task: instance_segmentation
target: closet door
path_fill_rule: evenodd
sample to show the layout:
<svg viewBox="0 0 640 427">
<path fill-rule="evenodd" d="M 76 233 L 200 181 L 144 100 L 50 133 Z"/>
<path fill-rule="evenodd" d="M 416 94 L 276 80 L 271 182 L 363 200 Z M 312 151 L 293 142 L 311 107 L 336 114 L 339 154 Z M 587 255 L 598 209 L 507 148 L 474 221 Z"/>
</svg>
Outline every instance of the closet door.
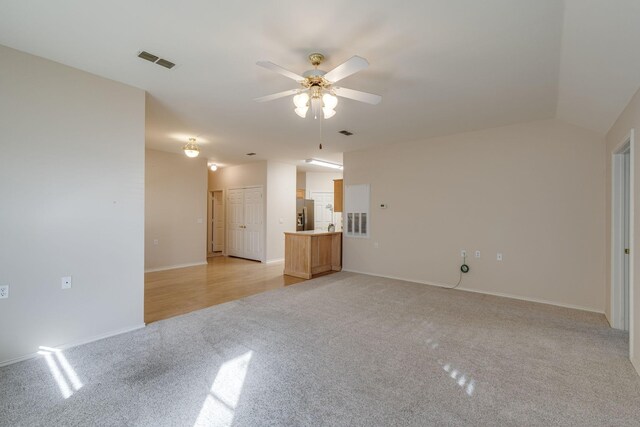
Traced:
<svg viewBox="0 0 640 427">
<path fill-rule="evenodd" d="M 262 188 L 244 188 L 244 240 L 243 244 L 244 248 L 244 258 L 256 260 L 262 260 L 263 256 L 263 249 L 264 245 L 263 238 L 264 219 L 263 194 Z"/>
<path fill-rule="evenodd" d="M 245 216 L 244 209 L 244 189 L 233 189 L 228 191 L 227 204 L 227 254 L 231 256 L 244 257 L 244 220 Z"/>
</svg>

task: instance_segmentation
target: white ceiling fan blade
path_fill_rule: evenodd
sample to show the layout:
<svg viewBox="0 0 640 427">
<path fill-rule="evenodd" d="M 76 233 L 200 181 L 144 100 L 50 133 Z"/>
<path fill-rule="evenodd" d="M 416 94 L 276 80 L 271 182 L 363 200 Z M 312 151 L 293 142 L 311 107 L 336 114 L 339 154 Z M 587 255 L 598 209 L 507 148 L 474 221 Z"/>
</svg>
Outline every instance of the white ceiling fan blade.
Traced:
<svg viewBox="0 0 640 427">
<path fill-rule="evenodd" d="M 294 80 L 298 82 L 305 80 L 305 78 L 274 63 L 267 61 L 259 61 L 255 64 L 280 74 L 284 76 Z"/>
<path fill-rule="evenodd" d="M 383 98 L 379 95 L 364 92 L 341 87 L 333 88 L 334 93 L 338 96 L 347 98 L 375 105 L 380 103 Z"/>
<path fill-rule="evenodd" d="M 355 73 L 367 68 L 370 65 L 366 59 L 359 56 L 354 56 L 335 68 L 324 75 L 325 79 L 333 83 L 343 79 Z"/>
<path fill-rule="evenodd" d="M 299 90 L 297 89 L 292 89 L 276 93 L 269 95 L 253 99 L 257 102 L 265 102 L 296 94 Z"/>
</svg>

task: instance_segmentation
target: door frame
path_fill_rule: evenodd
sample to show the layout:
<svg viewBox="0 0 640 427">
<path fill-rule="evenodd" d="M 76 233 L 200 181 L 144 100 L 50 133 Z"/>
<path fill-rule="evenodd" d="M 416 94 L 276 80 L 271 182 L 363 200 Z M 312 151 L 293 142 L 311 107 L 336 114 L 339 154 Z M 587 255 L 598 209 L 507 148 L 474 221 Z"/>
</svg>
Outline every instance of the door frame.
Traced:
<svg viewBox="0 0 640 427">
<path fill-rule="evenodd" d="M 226 255 L 226 195 L 225 190 L 214 190 L 208 190 L 208 203 L 207 208 L 208 212 L 207 217 L 207 257 L 213 256 L 214 252 L 212 251 L 213 243 L 213 236 L 214 231 L 212 223 L 213 219 L 213 211 L 212 207 L 213 201 L 213 193 L 218 192 L 222 192 L 222 200 L 223 208 L 222 206 L 223 226 L 223 244 L 222 255 Z"/>
<path fill-rule="evenodd" d="M 624 307 L 625 301 L 623 301 L 624 287 L 623 279 L 624 275 L 624 252 L 623 248 L 624 236 L 624 202 L 623 187 L 624 173 L 624 153 L 629 150 L 629 246 L 630 250 L 629 259 L 629 292 L 628 296 L 629 312 L 629 356 L 633 357 L 634 344 L 633 339 L 634 314 L 633 310 L 634 290 L 634 180 L 635 132 L 632 128 L 629 133 L 619 145 L 612 152 L 611 168 L 612 174 L 611 213 L 611 315 L 612 328 L 624 329 Z"/>
<path fill-rule="evenodd" d="M 223 192 L 225 207 L 225 246 L 224 255 L 228 257 L 227 250 L 227 245 L 226 245 L 228 229 L 228 223 L 227 225 L 228 216 L 226 211 L 228 208 L 228 203 L 226 199 L 227 193 L 229 191 L 233 190 L 248 189 L 260 188 L 262 193 L 262 204 L 263 202 L 262 211 L 263 211 L 262 226 L 260 231 L 261 239 L 261 253 L 260 262 L 265 263 L 266 261 L 266 235 L 265 231 L 267 214 L 266 211 L 266 197 L 265 190 L 263 185 L 249 185 L 247 186 L 240 186 L 228 187 L 226 190 L 227 192 Z"/>
</svg>

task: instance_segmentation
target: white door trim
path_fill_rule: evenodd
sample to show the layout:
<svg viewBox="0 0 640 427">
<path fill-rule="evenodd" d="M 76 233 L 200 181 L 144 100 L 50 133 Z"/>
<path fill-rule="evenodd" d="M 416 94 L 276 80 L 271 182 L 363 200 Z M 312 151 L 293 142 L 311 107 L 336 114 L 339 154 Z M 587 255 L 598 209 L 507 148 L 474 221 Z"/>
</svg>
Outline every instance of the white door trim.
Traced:
<svg viewBox="0 0 640 427">
<path fill-rule="evenodd" d="M 630 158 L 629 185 L 630 183 L 629 212 L 629 246 L 630 250 L 629 269 L 629 356 L 633 359 L 634 349 L 633 331 L 634 327 L 634 264 L 633 260 L 635 255 L 634 234 L 634 182 L 635 168 L 634 164 L 635 150 L 635 132 L 633 128 L 624 139 L 613 151 L 612 159 L 611 236 L 611 311 L 612 328 L 624 329 L 623 288 L 623 260 L 625 255 L 623 249 L 623 217 L 624 213 L 622 208 L 624 201 L 621 192 L 623 176 L 623 163 L 624 159 L 622 155 L 628 146 Z"/>
</svg>

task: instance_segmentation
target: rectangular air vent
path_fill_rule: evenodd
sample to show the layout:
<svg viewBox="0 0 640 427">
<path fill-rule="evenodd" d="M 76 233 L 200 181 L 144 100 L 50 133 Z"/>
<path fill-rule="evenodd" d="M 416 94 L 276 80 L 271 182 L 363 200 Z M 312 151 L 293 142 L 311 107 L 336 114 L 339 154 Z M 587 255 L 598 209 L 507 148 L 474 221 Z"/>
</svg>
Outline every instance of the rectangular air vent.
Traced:
<svg viewBox="0 0 640 427">
<path fill-rule="evenodd" d="M 164 59 L 161 59 L 157 60 L 156 64 L 164 67 L 170 69 L 174 67 L 175 65 L 175 64 L 171 62 Z"/>
<path fill-rule="evenodd" d="M 254 152 L 249 153 L 245 154 L 248 156 L 253 156 L 257 154 Z"/>
<path fill-rule="evenodd" d="M 141 51 L 138 55 L 138 57 L 154 63 L 159 59 L 159 57 L 149 53 L 145 51 Z"/>
<path fill-rule="evenodd" d="M 353 135 L 353 133 L 347 130 L 341 130 L 343 131 L 339 131 L 339 133 L 345 135 L 345 136 L 349 136 Z"/>
<path fill-rule="evenodd" d="M 146 51 L 140 51 L 137 56 L 141 58 L 154 63 L 165 68 L 169 69 L 173 68 L 176 64 L 172 62 L 165 59 L 159 57 Z"/>
</svg>

